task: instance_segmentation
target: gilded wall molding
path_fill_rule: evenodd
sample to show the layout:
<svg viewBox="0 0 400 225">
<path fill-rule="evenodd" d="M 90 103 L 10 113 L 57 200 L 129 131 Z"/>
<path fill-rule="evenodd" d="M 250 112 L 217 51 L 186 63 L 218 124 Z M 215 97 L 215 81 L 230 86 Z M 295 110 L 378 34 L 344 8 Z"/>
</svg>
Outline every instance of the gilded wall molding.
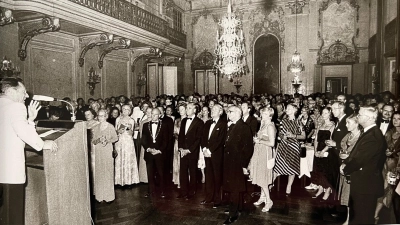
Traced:
<svg viewBox="0 0 400 225">
<path fill-rule="evenodd" d="M 14 22 L 15 20 L 13 16 L 13 14 L 12 10 L 5 8 L 0 7 L 0 26 L 2 26 L 10 24 Z"/>
<path fill-rule="evenodd" d="M 304 1 L 300 1 L 302 0 L 298 1 L 291 1 L 286 4 L 286 7 L 289 7 L 291 10 L 291 14 L 301 14 L 303 13 L 303 9 L 308 2 Z"/>
<path fill-rule="evenodd" d="M 259 36 L 266 34 L 272 34 L 278 38 L 280 44 L 281 52 L 285 51 L 284 41 L 285 39 L 285 14 L 283 8 L 280 6 L 272 8 L 268 13 L 262 8 L 258 8 L 250 12 L 249 20 L 250 22 L 250 30 L 249 35 L 250 33 L 251 46 L 254 46 L 255 41 L 257 40 Z M 250 48 L 250 53 L 252 56 L 253 49 L 254 48 Z"/>
<path fill-rule="evenodd" d="M 117 42 L 119 42 L 118 45 L 114 45 L 106 48 L 102 50 L 102 52 L 99 58 L 98 65 L 99 68 L 101 69 L 103 66 L 103 61 L 106 55 L 113 51 L 123 49 L 129 49 L 131 46 L 131 40 L 123 38 L 122 38 Z"/>
<path fill-rule="evenodd" d="M 18 55 L 21 61 L 24 61 L 27 56 L 26 48 L 30 40 L 37 35 L 49 32 L 54 32 L 59 30 L 60 26 L 59 19 L 55 18 L 46 17 L 41 20 L 40 24 L 39 26 L 39 22 L 34 22 L 35 25 L 33 29 L 29 26 L 20 25 L 19 28 L 20 33 L 20 37 L 22 37 L 20 40 L 20 47 L 18 51 Z"/>
<path fill-rule="evenodd" d="M 319 30 L 317 33 L 319 44 L 319 50 L 317 56 L 317 64 L 339 64 L 358 63 L 359 59 L 359 50 L 356 43 L 356 39 L 359 35 L 359 10 L 360 6 L 358 5 L 357 0 L 325 0 L 321 2 L 319 9 L 319 19 L 318 17 Z"/>
<path fill-rule="evenodd" d="M 112 34 L 108 34 L 102 33 L 104 34 L 100 34 L 99 37 L 97 37 L 89 41 L 89 43 L 83 47 L 79 57 L 78 63 L 81 68 L 84 64 L 84 57 L 88 50 L 92 49 L 96 46 L 99 46 L 107 44 L 111 44 L 114 40 L 114 35 Z"/>
</svg>

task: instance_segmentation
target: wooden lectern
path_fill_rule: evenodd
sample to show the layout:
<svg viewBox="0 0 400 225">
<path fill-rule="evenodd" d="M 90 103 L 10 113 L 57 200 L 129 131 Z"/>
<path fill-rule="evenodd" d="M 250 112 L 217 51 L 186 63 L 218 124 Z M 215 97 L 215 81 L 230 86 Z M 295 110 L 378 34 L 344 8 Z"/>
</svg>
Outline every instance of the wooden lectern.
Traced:
<svg viewBox="0 0 400 225">
<path fill-rule="evenodd" d="M 41 139 L 46 140 L 54 140 L 58 146 L 58 151 L 55 153 L 46 150 L 38 152 L 27 145 L 26 151 L 27 181 L 25 199 L 25 225 L 33 224 L 68 225 L 72 224 L 87 225 L 91 224 L 90 209 L 89 172 L 87 142 L 87 132 L 85 122 L 59 121 L 39 121 L 37 127 L 38 134 L 42 134 L 51 130 L 57 131 Z"/>
</svg>

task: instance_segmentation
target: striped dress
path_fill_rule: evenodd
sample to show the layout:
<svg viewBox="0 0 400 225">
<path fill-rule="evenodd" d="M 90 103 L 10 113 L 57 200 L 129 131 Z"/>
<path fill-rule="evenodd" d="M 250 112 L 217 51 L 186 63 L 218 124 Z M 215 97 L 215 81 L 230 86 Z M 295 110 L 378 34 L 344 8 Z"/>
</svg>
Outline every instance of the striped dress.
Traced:
<svg viewBox="0 0 400 225">
<path fill-rule="evenodd" d="M 302 125 L 297 119 L 291 120 L 285 117 L 280 124 L 278 138 L 280 142 L 277 147 L 277 153 L 275 163 L 274 172 L 280 175 L 299 175 L 300 171 L 300 145 L 298 140 L 294 138 L 287 138 L 286 140 L 282 137 L 288 132 L 299 135 L 302 133 Z"/>
</svg>

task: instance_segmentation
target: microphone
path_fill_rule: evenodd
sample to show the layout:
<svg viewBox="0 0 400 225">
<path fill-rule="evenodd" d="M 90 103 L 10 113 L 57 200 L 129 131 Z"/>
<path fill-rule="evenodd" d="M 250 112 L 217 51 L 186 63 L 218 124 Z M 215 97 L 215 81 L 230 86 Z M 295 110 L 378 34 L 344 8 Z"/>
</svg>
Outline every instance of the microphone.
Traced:
<svg viewBox="0 0 400 225">
<path fill-rule="evenodd" d="M 73 105 L 69 102 L 64 100 L 51 97 L 42 95 L 33 95 L 32 99 L 38 101 L 59 101 L 64 102 L 70 105 L 72 110 L 71 115 L 72 115 L 71 120 L 74 122 L 76 120 L 75 113 Z"/>
<path fill-rule="evenodd" d="M 33 95 L 32 99 L 38 101 L 58 101 L 58 99 L 52 97 L 41 95 Z"/>
</svg>

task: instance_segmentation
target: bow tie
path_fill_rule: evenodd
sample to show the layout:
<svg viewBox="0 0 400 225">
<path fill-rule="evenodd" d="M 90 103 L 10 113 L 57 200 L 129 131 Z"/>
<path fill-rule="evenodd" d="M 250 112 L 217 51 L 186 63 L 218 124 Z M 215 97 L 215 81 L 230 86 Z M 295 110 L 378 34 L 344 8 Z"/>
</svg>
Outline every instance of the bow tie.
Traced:
<svg viewBox="0 0 400 225">
<path fill-rule="evenodd" d="M 187 118 L 188 120 L 192 120 L 194 118 Z"/>
<path fill-rule="evenodd" d="M 216 124 L 216 121 L 214 120 L 211 122 L 214 124 Z"/>
<path fill-rule="evenodd" d="M 154 124 L 155 125 L 159 124 L 157 123 L 159 122 L 151 122 L 152 126 Z"/>
<path fill-rule="evenodd" d="M 382 120 L 382 123 L 389 123 L 391 121 L 389 120 Z"/>
</svg>

